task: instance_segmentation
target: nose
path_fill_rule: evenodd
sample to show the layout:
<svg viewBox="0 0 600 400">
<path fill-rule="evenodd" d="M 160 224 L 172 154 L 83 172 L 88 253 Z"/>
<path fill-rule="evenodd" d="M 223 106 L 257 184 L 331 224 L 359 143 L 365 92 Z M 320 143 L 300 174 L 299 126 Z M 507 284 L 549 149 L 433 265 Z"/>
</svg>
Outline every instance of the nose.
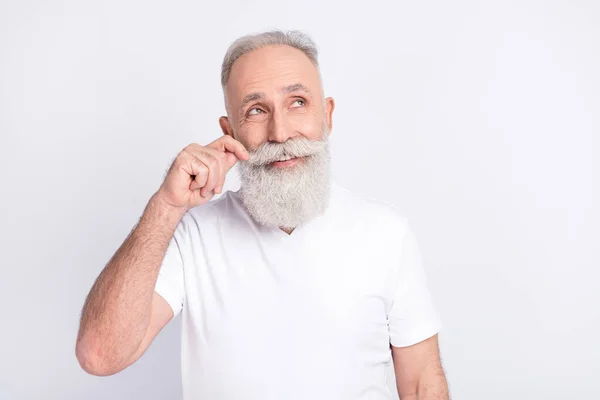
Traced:
<svg viewBox="0 0 600 400">
<path fill-rule="evenodd" d="M 285 115 L 285 111 L 275 110 L 271 115 L 268 128 L 269 130 L 268 140 L 271 142 L 275 142 L 282 143 L 286 141 L 290 138 L 294 136 L 294 131 Z"/>
</svg>

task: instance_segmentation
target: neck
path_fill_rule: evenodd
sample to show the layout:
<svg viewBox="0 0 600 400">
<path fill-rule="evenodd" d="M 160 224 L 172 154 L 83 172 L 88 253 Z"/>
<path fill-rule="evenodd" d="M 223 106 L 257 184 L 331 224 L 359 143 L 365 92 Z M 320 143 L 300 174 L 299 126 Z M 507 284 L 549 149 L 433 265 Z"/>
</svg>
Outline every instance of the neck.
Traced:
<svg viewBox="0 0 600 400">
<path fill-rule="evenodd" d="M 295 228 L 292 228 L 280 227 L 281 230 L 285 232 L 289 235 L 291 235 L 291 234 Z"/>
</svg>

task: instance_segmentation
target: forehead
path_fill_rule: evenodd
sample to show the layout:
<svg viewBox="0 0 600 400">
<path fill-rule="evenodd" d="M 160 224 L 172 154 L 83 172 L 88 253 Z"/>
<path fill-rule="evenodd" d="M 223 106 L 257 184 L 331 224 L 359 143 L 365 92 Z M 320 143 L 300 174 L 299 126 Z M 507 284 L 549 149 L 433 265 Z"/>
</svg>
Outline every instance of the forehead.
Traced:
<svg viewBox="0 0 600 400">
<path fill-rule="evenodd" d="M 250 92 L 259 91 L 269 94 L 291 84 L 303 84 L 314 93 L 320 92 L 320 81 L 318 71 L 309 58 L 301 51 L 289 46 L 269 46 L 249 52 L 236 60 L 232 67 L 226 89 L 228 97 L 234 101 L 238 101 Z"/>
</svg>

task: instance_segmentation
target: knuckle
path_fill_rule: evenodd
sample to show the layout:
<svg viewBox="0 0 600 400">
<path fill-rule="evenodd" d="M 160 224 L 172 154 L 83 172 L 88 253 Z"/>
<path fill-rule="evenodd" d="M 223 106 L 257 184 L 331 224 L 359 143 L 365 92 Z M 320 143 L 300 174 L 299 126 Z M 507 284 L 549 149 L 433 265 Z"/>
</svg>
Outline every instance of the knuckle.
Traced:
<svg viewBox="0 0 600 400">
<path fill-rule="evenodd" d="M 219 167 L 219 163 L 217 159 L 214 155 L 210 154 L 208 155 L 207 156 L 207 161 L 210 165 L 211 170 L 212 169 L 215 169 Z"/>
<path fill-rule="evenodd" d="M 203 147 L 197 143 L 189 143 L 184 149 L 191 151 L 198 148 Z"/>
<path fill-rule="evenodd" d="M 198 172 L 198 174 L 206 174 L 206 173 L 208 170 L 206 166 L 200 161 L 200 160 L 194 159 L 191 161 L 193 165 Z"/>
<path fill-rule="evenodd" d="M 203 163 L 199 161 L 197 161 L 196 160 L 198 169 L 201 174 L 207 174 L 209 170 L 209 168 Z"/>
<path fill-rule="evenodd" d="M 194 155 L 202 152 L 204 148 L 204 147 L 196 143 L 193 143 L 188 145 L 182 150 L 181 154 L 185 156 L 194 156 Z"/>
</svg>

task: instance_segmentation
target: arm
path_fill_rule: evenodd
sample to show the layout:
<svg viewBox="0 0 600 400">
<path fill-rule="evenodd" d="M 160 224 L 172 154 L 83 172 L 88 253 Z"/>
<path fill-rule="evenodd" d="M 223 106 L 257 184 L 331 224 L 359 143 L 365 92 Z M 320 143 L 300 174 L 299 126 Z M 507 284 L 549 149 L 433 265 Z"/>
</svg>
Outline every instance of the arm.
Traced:
<svg viewBox="0 0 600 400">
<path fill-rule="evenodd" d="M 437 334 L 417 344 L 405 347 L 399 347 L 391 346 L 398 393 L 401 400 L 449 400 L 449 394 L 447 381 L 442 367 L 439 352 L 438 336 Z"/>
<path fill-rule="evenodd" d="M 99 375 L 110 375 L 118 372 L 131 364 L 141 356 L 156 335 L 173 316 L 173 312 L 167 302 L 154 291 L 160 267 L 174 232 L 184 213 L 182 209 L 171 207 L 155 195 L 150 200 L 139 222 L 109 262 L 95 282 L 84 304 L 76 346 L 76 356 L 83 369 L 90 374 Z"/>
<path fill-rule="evenodd" d="M 76 347 L 76 356 L 83 369 L 94 375 L 110 375 L 121 371 L 140 357 L 161 329 L 174 315 L 174 308 L 155 291 L 162 265 L 177 227 L 188 209 L 208 203 L 215 194 L 221 192 L 226 174 L 239 159 L 249 160 L 249 154 L 242 144 L 229 136 L 224 136 L 205 146 L 190 144 L 180 152 L 172 164 L 161 187 L 150 200 L 138 224 L 114 255 L 95 282 L 84 305 Z"/>
</svg>

